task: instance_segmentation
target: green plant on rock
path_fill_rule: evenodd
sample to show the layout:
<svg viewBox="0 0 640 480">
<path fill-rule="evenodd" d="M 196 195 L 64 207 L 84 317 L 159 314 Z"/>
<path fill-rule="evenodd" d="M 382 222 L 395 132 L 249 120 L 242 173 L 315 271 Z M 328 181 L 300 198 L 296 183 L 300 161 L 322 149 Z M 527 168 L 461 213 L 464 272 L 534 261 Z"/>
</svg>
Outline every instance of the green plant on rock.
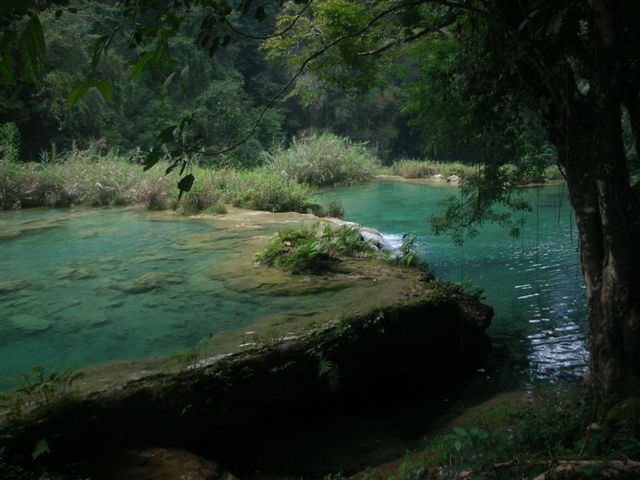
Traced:
<svg viewBox="0 0 640 480">
<path fill-rule="evenodd" d="M 41 366 L 37 366 L 32 369 L 30 373 L 20 375 L 16 392 L 20 396 L 24 398 L 36 408 L 49 405 L 67 395 L 74 382 L 82 375 L 71 368 L 60 371 L 53 370 L 48 372 Z"/>
<path fill-rule="evenodd" d="M 340 202 L 336 199 L 330 199 L 325 207 L 323 211 L 324 214 L 329 217 L 342 218 L 345 213 L 344 208 Z"/>
<path fill-rule="evenodd" d="M 407 266 L 414 266 L 426 271 L 428 270 L 428 263 L 422 260 L 421 259 L 418 253 L 416 245 L 416 237 L 409 233 L 403 235 L 401 244 L 394 252 L 387 252 L 387 255 L 391 258 L 394 263 Z"/>
<path fill-rule="evenodd" d="M 365 255 L 373 250 L 354 227 L 343 225 L 336 229 L 326 225 L 322 231 L 317 223 L 311 226 L 302 226 L 299 230 L 287 229 L 280 231 L 274 239 L 266 245 L 264 249 L 256 254 L 257 261 L 264 265 L 277 267 L 296 274 L 305 272 L 312 273 L 319 273 L 328 269 L 332 263 L 338 261 L 340 257 Z"/>
</svg>

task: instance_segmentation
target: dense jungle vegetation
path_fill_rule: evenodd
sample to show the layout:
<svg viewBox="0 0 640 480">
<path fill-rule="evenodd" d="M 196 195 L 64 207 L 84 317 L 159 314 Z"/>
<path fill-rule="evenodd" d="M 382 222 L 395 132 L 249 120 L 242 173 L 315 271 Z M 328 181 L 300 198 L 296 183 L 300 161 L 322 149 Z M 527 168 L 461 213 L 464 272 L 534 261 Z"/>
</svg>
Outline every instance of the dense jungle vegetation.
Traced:
<svg viewBox="0 0 640 480">
<path fill-rule="evenodd" d="M 435 234 L 448 234 L 460 246 L 486 223 L 498 223 L 517 236 L 522 225 L 513 213 L 530 209 L 515 187 L 554 180 L 565 181 L 579 234 L 580 263 L 586 286 L 590 360 L 581 398 L 553 405 L 543 402 L 503 415 L 496 426 L 478 417 L 434 439 L 434 447 L 418 460 L 410 457 L 391 472 L 364 474 L 364 478 L 528 478 L 546 471 L 542 478 L 634 478 L 638 473 L 640 418 L 640 176 L 640 7 L 636 2 L 593 0 L 416 0 L 353 1 L 349 0 L 254 1 L 200 0 L 148 1 L 56 0 L 9 0 L 0 5 L 0 207 L 4 210 L 37 207 L 144 205 L 153 210 L 173 208 L 185 213 L 225 213 L 229 207 L 342 216 L 342 206 L 319 207 L 312 194 L 321 188 L 367 182 L 378 174 L 447 182 L 461 187 L 442 204 L 442 213 L 431 219 Z M 282 231 L 258 256 L 258 261 L 297 273 L 321 271 L 339 255 L 366 254 L 369 248 L 351 229 L 323 230 Z M 28 479 L 31 474 L 4 457 L 0 447 L 0 471 Z"/>
</svg>

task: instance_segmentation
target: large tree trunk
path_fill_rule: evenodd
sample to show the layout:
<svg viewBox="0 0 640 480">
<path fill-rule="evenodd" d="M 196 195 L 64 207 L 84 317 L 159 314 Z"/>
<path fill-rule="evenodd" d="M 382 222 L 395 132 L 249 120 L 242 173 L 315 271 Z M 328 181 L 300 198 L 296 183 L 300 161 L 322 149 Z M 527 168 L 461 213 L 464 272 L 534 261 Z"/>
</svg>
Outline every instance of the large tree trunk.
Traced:
<svg viewBox="0 0 640 480">
<path fill-rule="evenodd" d="M 566 154 L 566 167 L 567 183 L 576 217 L 581 243 L 581 261 L 587 290 L 590 366 L 585 385 L 585 399 L 595 416 L 601 416 L 616 401 L 640 388 L 640 237 L 638 233 L 640 218 L 638 214 L 626 167 L 620 129 L 620 111 L 618 107 L 608 112 L 599 112 L 603 115 L 593 125 L 578 129 L 583 145 Z"/>
<path fill-rule="evenodd" d="M 584 96 L 571 87 L 565 93 L 565 109 L 556 112 L 555 118 L 549 122 L 552 139 L 558 148 L 559 158 L 565 169 L 568 188 L 580 235 L 581 259 L 587 294 L 590 361 L 589 371 L 585 380 L 585 400 L 594 418 L 602 417 L 613 404 L 626 396 L 640 393 L 640 211 L 631 184 L 624 151 L 622 134 L 620 86 L 616 79 L 616 66 L 612 50 L 615 46 L 612 18 L 609 12 L 598 9 L 598 1 L 594 0 L 593 31 L 602 33 L 592 39 L 593 62 L 591 66 L 590 91 Z"/>
</svg>

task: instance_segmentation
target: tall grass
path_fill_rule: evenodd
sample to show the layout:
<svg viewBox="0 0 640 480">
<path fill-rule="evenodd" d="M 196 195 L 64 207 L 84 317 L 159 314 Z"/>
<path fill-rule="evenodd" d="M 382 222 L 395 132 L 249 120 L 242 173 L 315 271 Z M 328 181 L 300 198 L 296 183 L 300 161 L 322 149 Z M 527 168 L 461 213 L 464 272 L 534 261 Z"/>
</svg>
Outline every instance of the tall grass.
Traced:
<svg viewBox="0 0 640 480">
<path fill-rule="evenodd" d="M 174 186 L 174 182 L 158 173 L 144 174 L 140 166 L 112 158 L 98 156 L 90 157 L 84 152 L 72 152 L 64 163 L 46 164 L 27 163 L 23 164 L 0 159 L 0 206 L 4 209 L 23 207 L 44 206 L 58 207 L 72 205 L 111 206 L 143 203 L 152 208 L 165 208 L 171 190 Z"/>
<path fill-rule="evenodd" d="M 365 182 L 372 177 L 378 165 L 379 161 L 365 145 L 351 142 L 349 139 L 328 133 L 324 133 L 320 135 L 314 133 L 305 137 L 294 139 L 292 145 L 287 149 L 280 149 L 267 157 L 267 167 L 278 173 L 286 175 L 296 181 L 314 186 L 324 186 L 340 184 L 352 184 Z"/>
<path fill-rule="evenodd" d="M 227 169 L 213 170 L 195 167 L 193 172 L 197 180 L 191 192 L 185 195 L 178 206 L 177 199 L 177 176 L 164 174 L 166 166 L 159 165 L 145 173 L 140 165 L 113 154 L 101 155 L 92 150 L 72 151 L 62 161 L 55 163 L 20 163 L 0 158 L 0 208 L 5 209 L 42 206 L 61 207 L 72 205 L 113 206 L 141 204 L 150 209 L 164 209 L 179 206 L 181 212 L 189 214 L 205 210 L 215 213 L 225 213 L 225 204 L 231 204 L 238 207 L 278 212 L 287 211 L 305 212 L 311 192 L 308 186 L 297 182 L 289 176 L 278 173 L 270 167 L 263 167 L 253 170 L 239 170 Z"/>
<path fill-rule="evenodd" d="M 425 178 L 432 177 L 436 175 L 441 175 L 446 178 L 456 175 L 462 178 L 475 174 L 475 167 L 458 162 L 443 162 L 431 160 L 423 160 L 403 159 L 396 162 L 392 165 L 392 171 L 395 175 L 399 175 L 408 178 Z"/>
</svg>

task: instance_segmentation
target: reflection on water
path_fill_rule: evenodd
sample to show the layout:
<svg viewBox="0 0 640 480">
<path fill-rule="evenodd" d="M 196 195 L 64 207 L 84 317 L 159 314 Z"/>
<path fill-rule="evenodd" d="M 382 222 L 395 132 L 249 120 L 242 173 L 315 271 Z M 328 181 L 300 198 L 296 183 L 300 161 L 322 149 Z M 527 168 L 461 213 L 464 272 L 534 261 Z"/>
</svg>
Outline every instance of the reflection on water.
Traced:
<svg viewBox="0 0 640 480">
<path fill-rule="evenodd" d="M 454 246 L 448 237 L 437 237 L 432 234 L 428 218 L 439 210 L 438 202 L 457 191 L 447 187 L 433 187 L 381 180 L 367 185 L 337 189 L 323 194 L 321 199 L 337 198 L 344 206 L 346 219 L 378 229 L 386 234 L 395 235 L 410 232 L 417 237 L 420 253 L 438 277 L 452 281 L 470 283 L 484 288 L 487 302 L 495 307 L 494 321 L 489 333 L 496 343 L 509 349 L 515 360 L 514 368 L 518 370 L 520 379 L 553 381 L 561 378 L 582 376 L 588 357 L 585 343 L 586 321 L 585 292 L 579 261 L 573 215 L 563 185 L 524 189 L 522 194 L 532 207 L 532 211 L 522 214 L 526 222 L 519 238 L 511 238 L 505 229 L 492 225 L 485 226 L 477 237 L 466 241 L 463 247 Z"/>
</svg>

